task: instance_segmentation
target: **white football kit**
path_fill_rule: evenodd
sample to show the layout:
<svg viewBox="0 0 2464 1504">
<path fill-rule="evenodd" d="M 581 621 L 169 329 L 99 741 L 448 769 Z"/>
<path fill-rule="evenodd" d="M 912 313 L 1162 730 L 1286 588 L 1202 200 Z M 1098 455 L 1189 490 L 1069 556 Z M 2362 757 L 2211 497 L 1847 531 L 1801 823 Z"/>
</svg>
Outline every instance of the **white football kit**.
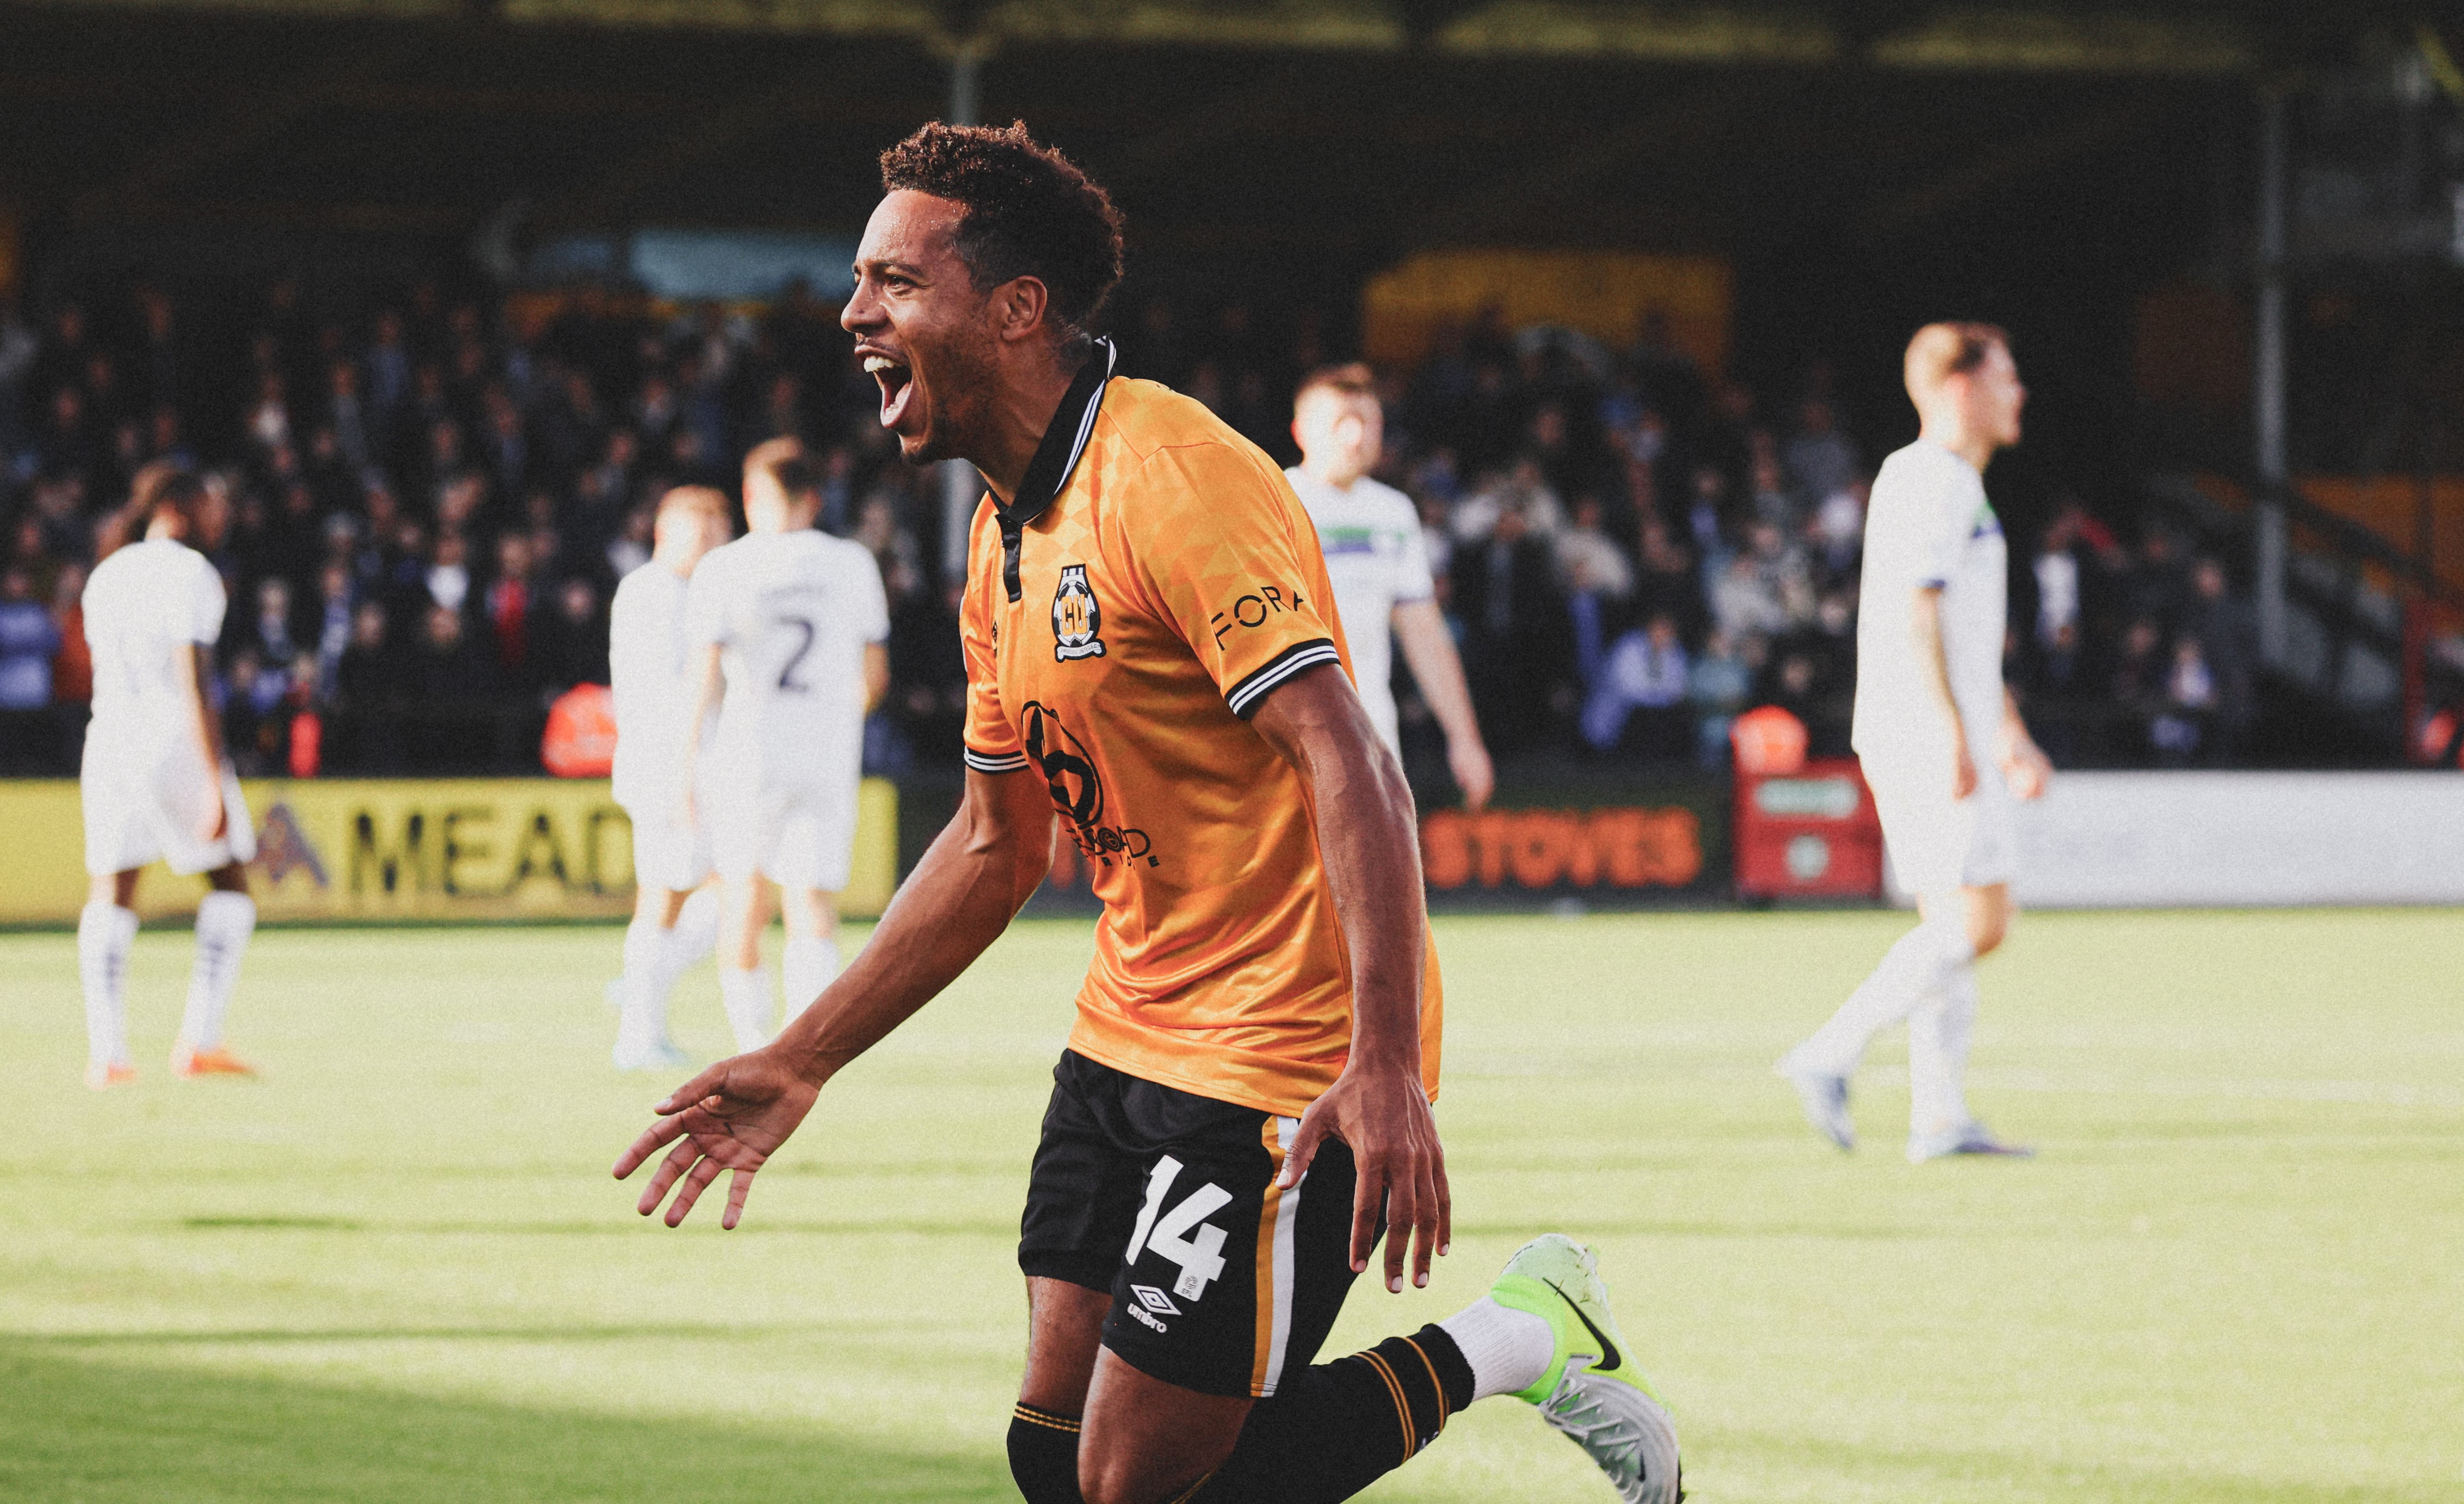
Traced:
<svg viewBox="0 0 2464 1504">
<path fill-rule="evenodd" d="M 1872 486 L 1862 564 L 1853 740 L 1881 817 L 1889 856 L 1903 887 L 1920 896 L 1946 896 L 1958 887 L 2007 883 L 2013 874 L 2016 844 L 2012 801 L 1999 763 L 2005 698 L 2002 665 L 2007 606 L 2007 544 L 1978 473 L 1968 461 L 1937 443 L 1921 439 L 1886 458 Z M 1910 629 L 1909 608 L 1916 589 L 1941 588 L 1941 631 L 1950 688 L 1976 768 L 1977 790 L 1966 800 L 1952 799 L 1951 739 Z"/>
<path fill-rule="evenodd" d="M 202 754 L 183 686 L 182 643 L 209 652 L 221 630 L 227 597 L 220 577 L 204 556 L 174 540 L 157 539 L 123 546 L 96 566 L 82 596 L 84 629 L 93 661 L 93 700 L 80 774 L 87 871 L 96 876 L 135 870 L 162 858 L 176 874 L 192 874 L 253 859 L 256 852 L 253 824 L 232 766 L 209 767 Z M 225 835 L 207 840 L 197 829 L 217 783 L 227 816 Z"/>
<path fill-rule="evenodd" d="M 1425 540 L 1416 507 L 1405 494 L 1368 477 L 1357 478 L 1349 489 L 1337 489 L 1295 468 L 1286 476 L 1315 524 L 1353 668 L 1358 696 L 1382 740 L 1400 756 L 1397 712 L 1392 690 L 1392 612 L 1397 606 L 1433 599 L 1435 591 Z"/>
<path fill-rule="evenodd" d="M 617 738 L 612 773 L 612 796 L 631 820 L 636 882 L 674 892 L 693 891 L 710 874 L 713 865 L 707 819 L 683 819 L 677 785 L 697 686 L 686 626 L 689 582 L 656 561 L 629 572 L 619 584 L 610 608 L 610 668 Z M 707 801 L 709 735 L 704 727 L 700 801 Z"/>
<path fill-rule="evenodd" d="M 854 838 L 865 710 L 864 649 L 888 637 L 889 618 L 881 575 L 869 552 L 855 542 L 810 529 L 748 535 L 705 555 L 691 581 L 687 608 L 687 638 L 695 651 L 715 643 L 722 649 L 725 693 L 710 761 L 709 799 L 713 854 L 720 876 L 737 881 L 759 872 L 783 886 L 839 892 L 847 882 Z"/>
</svg>

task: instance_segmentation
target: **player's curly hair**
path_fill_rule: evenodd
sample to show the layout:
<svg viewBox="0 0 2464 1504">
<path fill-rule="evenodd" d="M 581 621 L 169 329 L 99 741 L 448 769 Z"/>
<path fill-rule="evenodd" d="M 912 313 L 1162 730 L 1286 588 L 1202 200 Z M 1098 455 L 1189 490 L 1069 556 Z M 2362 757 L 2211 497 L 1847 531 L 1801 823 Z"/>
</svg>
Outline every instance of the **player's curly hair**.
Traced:
<svg viewBox="0 0 2464 1504">
<path fill-rule="evenodd" d="M 956 237 L 956 249 L 979 290 L 1030 275 L 1045 284 L 1055 321 L 1073 336 L 1090 327 L 1123 273 L 1122 218 L 1107 192 L 1060 151 L 1035 142 L 1022 121 L 1005 128 L 956 126 L 935 122 L 885 151 L 880 159 L 884 191 L 913 190 L 954 201 L 965 209 Z"/>
</svg>

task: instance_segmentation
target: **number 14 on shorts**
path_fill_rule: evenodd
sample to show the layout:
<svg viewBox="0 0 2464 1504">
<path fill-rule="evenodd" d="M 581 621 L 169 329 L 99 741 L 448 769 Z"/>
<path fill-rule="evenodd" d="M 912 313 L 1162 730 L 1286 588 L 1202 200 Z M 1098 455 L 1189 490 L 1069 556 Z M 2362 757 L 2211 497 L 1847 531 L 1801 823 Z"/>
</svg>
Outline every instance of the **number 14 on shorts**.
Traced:
<svg viewBox="0 0 2464 1504">
<path fill-rule="evenodd" d="M 1161 1211 L 1183 1163 L 1168 1155 L 1159 1159 L 1150 1175 L 1145 1200 L 1125 1254 L 1125 1262 L 1133 1266 L 1145 1250 L 1181 1268 L 1173 1293 L 1190 1301 L 1201 1298 L 1206 1285 L 1223 1274 L 1226 1261 L 1220 1254 L 1227 1237 L 1223 1229 L 1203 1221 L 1232 1201 L 1231 1194 L 1211 1182 L 1192 1192 L 1169 1212 Z"/>
</svg>

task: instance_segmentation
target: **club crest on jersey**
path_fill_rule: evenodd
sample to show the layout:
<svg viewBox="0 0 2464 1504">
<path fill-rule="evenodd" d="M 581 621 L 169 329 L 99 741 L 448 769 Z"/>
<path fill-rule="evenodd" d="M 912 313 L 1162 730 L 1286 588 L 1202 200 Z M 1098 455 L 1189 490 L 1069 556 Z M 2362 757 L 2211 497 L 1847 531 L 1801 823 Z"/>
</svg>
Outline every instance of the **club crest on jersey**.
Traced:
<svg viewBox="0 0 2464 1504">
<path fill-rule="evenodd" d="M 1100 606 L 1088 579 L 1086 564 L 1064 565 L 1051 608 L 1056 662 L 1105 655 L 1107 648 L 1097 635 L 1100 628 Z"/>
</svg>

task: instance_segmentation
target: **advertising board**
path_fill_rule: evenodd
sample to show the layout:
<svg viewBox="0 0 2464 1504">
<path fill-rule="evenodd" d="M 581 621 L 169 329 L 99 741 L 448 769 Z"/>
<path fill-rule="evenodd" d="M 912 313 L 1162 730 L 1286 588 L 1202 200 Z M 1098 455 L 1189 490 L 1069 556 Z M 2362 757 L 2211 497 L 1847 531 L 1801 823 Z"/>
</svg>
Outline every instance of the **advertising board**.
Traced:
<svg viewBox="0 0 2464 1504">
<path fill-rule="evenodd" d="M 2039 803 L 2018 806 L 2018 873 L 2013 895 L 2028 907 L 2219 907 L 2464 903 L 2464 776 L 2453 772 L 2064 772 Z"/>
<path fill-rule="evenodd" d="M 465 780 L 261 780 L 244 785 L 259 843 L 251 881 L 265 921 L 532 919 L 618 918 L 629 912 L 634 889 L 630 824 L 602 780 L 469 779 Z M 74 924 L 85 895 L 80 811 L 75 781 L 0 782 L 0 831 L 6 831 L 7 859 L 0 862 L 0 925 Z M 853 917 L 878 914 L 896 880 L 897 789 L 887 780 L 867 780 L 861 792 L 853 875 L 842 908 Z M 200 879 L 176 877 L 158 865 L 140 883 L 139 909 L 148 919 L 192 913 L 205 887 Z"/>
</svg>

